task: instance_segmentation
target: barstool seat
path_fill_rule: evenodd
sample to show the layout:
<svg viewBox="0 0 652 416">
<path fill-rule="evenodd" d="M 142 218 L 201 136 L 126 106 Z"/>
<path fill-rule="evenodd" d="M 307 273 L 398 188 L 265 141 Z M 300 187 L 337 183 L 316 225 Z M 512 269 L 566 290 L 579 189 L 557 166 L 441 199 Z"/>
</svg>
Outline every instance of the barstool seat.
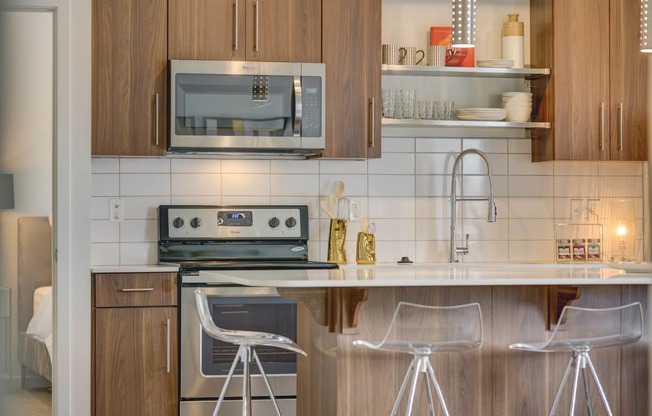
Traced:
<svg viewBox="0 0 652 416">
<path fill-rule="evenodd" d="M 201 325 L 205 333 L 216 340 L 237 345 L 238 349 L 212 416 L 217 416 L 236 367 L 240 361 L 243 365 L 243 375 L 242 416 L 251 416 L 250 366 L 251 361 L 255 362 L 261 375 L 268 392 L 277 416 L 282 416 L 270 384 L 255 350 L 255 346 L 275 347 L 295 352 L 303 355 L 307 355 L 295 342 L 286 337 L 274 334 L 262 332 L 233 330 L 220 328 L 215 324 L 210 312 L 206 295 L 199 287 L 195 292 L 196 303 Z"/>
<path fill-rule="evenodd" d="M 573 369 L 573 379 L 569 415 L 574 416 L 576 406 L 579 377 L 581 372 L 585 391 L 587 411 L 589 415 L 593 414 L 587 370 L 588 368 L 594 381 L 605 410 L 609 416 L 613 416 L 605 393 L 589 354 L 593 349 L 620 346 L 637 342 L 641 337 L 643 329 L 643 317 L 642 306 L 638 301 L 627 305 L 612 308 L 594 309 L 569 306 L 564 307 L 555 328 L 547 341 L 532 343 L 517 343 L 510 345 L 509 349 L 537 352 L 567 352 L 572 354 L 565 371 L 549 414 L 554 416 L 559 405 L 562 393 Z"/>
<path fill-rule="evenodd" d="M 449 415 L 441 389 L 429 358 L 432 353 L 443 352 L 462 352 L 481 348 L 483 341 L 483 329 L 481 309 L 479 303 L 451 306 L 430 306 L 404 302 L 399 302 L 384 338 L 377 342 L 358 340 L 353 341 L 354 345 L 376 350 L 412 354 L 412 361 L 407 371 L 394 404 L 391 415 L 397 415 L 403 397 L 411 375 L 412 381 L 405 414 L 408 416 L 412 415 L 419 377 L 423 375 L 427 391 L 430 415 L 435 416 L 435 406 L 431 388 L 434 388 L 444 415 Z"/>
</svg>

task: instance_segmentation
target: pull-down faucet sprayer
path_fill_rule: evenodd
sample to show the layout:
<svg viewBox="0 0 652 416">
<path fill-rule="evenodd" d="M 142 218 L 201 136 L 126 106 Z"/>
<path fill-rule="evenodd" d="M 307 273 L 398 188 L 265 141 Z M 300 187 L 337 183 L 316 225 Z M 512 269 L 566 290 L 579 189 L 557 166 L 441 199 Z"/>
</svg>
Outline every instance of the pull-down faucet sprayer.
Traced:
<svg viewBox="0 0 652 416">
<path fill-rule="evenodd" d="M 466 255 L 469 251 L 468 244 L 468 233 L 466 236 L 466 243 L 464 247 L 457 247 L 456 238 L 456 231 L 457 201 L 487 201 L 488 205 L 487 208 L 488 212 L 487 217 L 487 222 L 495 222 L 497 212 L 494 199 L 492 179 L 492 171 L 490 161 L 485 153 L 477 149 L 467 149 L 459 154 L 455 159 L 452 172 L 452 178 L 450 200 L 451 215 L 450 234 L 450 248 L 449 263 L 458 263 L 458 254 Z M 467 154 L 476 154 L 482 157 L 487 167 L 487 174 L 489 182 L 489 195 L 486 197 L 458 197 L 456 192 L 457 182 L 456 180 L 458 167 L 461 161 Z"/>
</svg>

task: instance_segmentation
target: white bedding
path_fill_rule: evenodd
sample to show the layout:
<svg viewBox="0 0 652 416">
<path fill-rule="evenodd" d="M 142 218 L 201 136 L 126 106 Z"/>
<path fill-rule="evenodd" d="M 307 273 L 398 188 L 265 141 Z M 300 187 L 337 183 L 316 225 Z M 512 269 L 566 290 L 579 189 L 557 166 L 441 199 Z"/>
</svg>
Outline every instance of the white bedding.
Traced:
<svg viewBox="0 0 652 416">
<path fill-rule="evenodd" d="M 52 286 L 38 287 L 34 293 L 34 313 L 28 325 L 26 333 L 31 334 L 44 342 L 49 354 L 52 363 L 52 332 L 53 322 L 52 290 Z"/>
</svg>

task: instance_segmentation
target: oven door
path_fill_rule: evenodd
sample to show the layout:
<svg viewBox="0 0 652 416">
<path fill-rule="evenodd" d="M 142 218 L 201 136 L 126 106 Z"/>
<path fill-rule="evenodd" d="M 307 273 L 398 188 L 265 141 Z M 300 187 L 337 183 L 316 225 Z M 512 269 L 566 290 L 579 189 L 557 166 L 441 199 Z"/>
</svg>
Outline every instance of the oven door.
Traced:
<svg viewBox="0 0 652 416">
<path fill-rule="evenodd" d="M 182 286 L 181 293 L 180 345 L 180 389 L 181 407 L 200 406 L 198 401 L 210 401 L 214 404 L 219 396 L 236 353 L 237 346 L 214 340 L 203 332 L 198 317 L 193 286 Z M 217 325 L 227 329 L 250 330 L 268 332 L 286 336 L 296 341 L 296 303 L 279 296 L 274 288 L 210 286 L 201 288 L 207 295 L 210 310 Z M 256 351 L 270 382 L 274 394 L 280 403 L 290 400 L 290 407 L 294 407 L 296 396 L 296 353 L 276 348 L 257 347 Z M 257 367 L 253 364 L 251 386 L 252 398 L 261 400 L 256 406 L 265 406 L 264 401 L 268 401 L 268 394 Z M 238 364 L 226 394 L 226 400 L 239 402 L 242 396 L 242 365 Z M 239 409 L 239 405 L 229 404 L 235 408 Z M 285 402 L 282 407 L 289 406 Z"/>
</svg>

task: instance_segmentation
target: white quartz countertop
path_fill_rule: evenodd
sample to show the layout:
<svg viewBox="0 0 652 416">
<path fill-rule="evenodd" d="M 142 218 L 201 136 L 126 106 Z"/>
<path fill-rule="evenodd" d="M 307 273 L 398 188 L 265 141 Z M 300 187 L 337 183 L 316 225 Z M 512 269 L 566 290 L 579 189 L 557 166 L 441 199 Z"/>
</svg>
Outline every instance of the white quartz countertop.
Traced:
<svg viewBox="0 0 652 416">
<path fill-rule="evenodd" d="M 639 267 L 636 273 L 627 272 L 613 264 L 562 265 L 558 264 L 517 264 L 513 263 L 495 264 L 491 263 L 477 264 L 413 264 L 399 265 L 395 264 L 364 266 L 346 265 L 337 270 L 292 270 L 214 271 L 200 271 L 198 276 L 184 276 L 184 283 L 233 284 L 248 286 L 275 287 L 384 287 L 417 286 L 503 286 L 526 285 L 647 285 L 652 284 L 652 267 Z"/>
</svg>

